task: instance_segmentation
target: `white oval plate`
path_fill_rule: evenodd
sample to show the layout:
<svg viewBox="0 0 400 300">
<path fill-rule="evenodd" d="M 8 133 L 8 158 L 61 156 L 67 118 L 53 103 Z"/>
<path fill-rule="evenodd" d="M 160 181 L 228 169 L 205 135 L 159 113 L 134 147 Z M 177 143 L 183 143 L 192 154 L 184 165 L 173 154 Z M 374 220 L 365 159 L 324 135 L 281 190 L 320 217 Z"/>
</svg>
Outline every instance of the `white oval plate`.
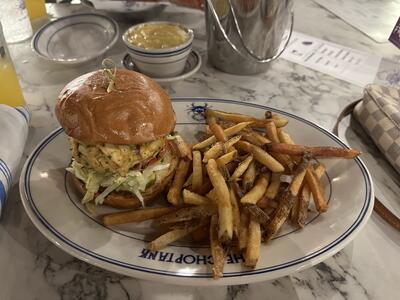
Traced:
<svg viewBox="0 0 400 300">
<path fill-rule="evenodd" d="M 211 280 L 210 249 L 206 246 L 195 246 L 182 241 L 155 253 L 148 252 L 145 247 L 151 231 L 149 224 L 128 225 L 110 228 L 104 226 L 85 212 L 79 202 L 79 197 L 75 192 L 65 169 L 71 158 L 67 138 L 62 129 L 57 129 L 44 139 L 33 152 L 25 164 L 20 181 L 20 191 L 25 209 L 32 221 L 43 234 L 56 245 L 70 254 L 85 261 L 108 270 L 139 278 L 182 285 L 225 285 L 242 284 L 273 279 L 310 267 L 328 258 L 340 250 L 351 241 L 367 222 L 373 207 L 373 188 L 370 176 L 363 162 L 358 158 L 352 160 L 336 159 L 327 159 L 323 160 L 328 170 L 322 180 L 329 203 L 329 211 L 322 215 L 312 214 L 304 230 L 296 230 L 286 225 L 270 243 L 262 245 L 260 260 L 254 270 L 243 267 L 243 257 L 239 255 L 229 255 L 225 266 L 224 277 L 219 280 Z M 174 100 L 173 104 L 178 119 L 176 129 L 191 142 L 195 141 L 193 134 L 200 129 L 204 130 L 202 113 L 206 106 L 231 112 L 238 112 L 263 117 L 266 109 L 281 114 L 290 121 L 287 130 L 298 144 L 348 147 L 338 138 L 321 127 L 299 117 L 261 105 L 217 99 L 179 98 Z"/>
<path fill-rule="evenodd" d="M 183 72 L 180 74 L 172 77 L 158 78 L 149 75 L 152 79 L 161 84 L 171 83 L 176 81 L 183 80 L 191 76 L 197 72 L 201 66 L 202 61 L 201 56 L 196 50 L 192 50 L 188 56 Z M 131 57 L 128 52 L 123 58 L 121 64 L 127 69 L 133 71 L 142 72 L 138 70 Z"/>
<path fill-rule="evenodd" d="M 119 29 L 117 23 L 109 17 L 101 14 L 87 13 L 80 13 L 59 18 L 45 25 L 38 30 L 34 36 L 31 43 L 32 48 L 35 53 L 44 59 L 64 64 L 76 64 L 86 62 L 103 54 L 115 44 L 118 38 Z"/>
</svg>

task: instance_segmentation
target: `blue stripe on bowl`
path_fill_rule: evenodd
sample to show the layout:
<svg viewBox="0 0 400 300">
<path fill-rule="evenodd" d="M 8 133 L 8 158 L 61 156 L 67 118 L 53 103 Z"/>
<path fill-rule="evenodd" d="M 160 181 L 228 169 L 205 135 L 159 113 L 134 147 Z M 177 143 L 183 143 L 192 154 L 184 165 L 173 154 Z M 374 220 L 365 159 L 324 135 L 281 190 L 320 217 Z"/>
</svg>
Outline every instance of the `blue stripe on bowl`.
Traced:
<svg viewBox="0 0 400 300">
<path fill-rule="evenodd" d="M 171 64 L 185 60 L 189 57 L 187 56 L 186 56 L 180 59 L 174 61 L 162 62 L 151 62 L 143 61 L 135 57 L 134 59 L 131 55 L 131 58 L 133 62 L 137 61 L 143 63 L 143 64 L 160 65 Z M 188 55 L 190 54 L 189 52 Z"/>
<path fill-rule="evenodd" d="M 107 28 L 97 23 L 91 22 L 77 22 L 79 23 L 67 24 L 63 27 L 59 28 L 59 29 L 49 36 L 47 41 L 46 48 L 47 53 L 49 53 L 49 47 L 52 41 L 53 37 L 61 31 L 74 26 L 81 25 L 92 25 L 97 26 L 104 30 L 104 32 Z M 38 47 L 37 50 L 39 51 Z M 37 42 L 39 40 L 38 38 Z M 37 44 L 36 45 L 37 47 Z"/>
<path fill-rule="evenodd" d="M 6 191 L 4 186 L 1 180 L 0 182 L 0 204 L 1 204 L 0 208 L 3 207 L 6 199 Z"/>
<path fill-rule="evenodd" d="M 1 158 L 0 161 L 0 169 L 5 176 L 7 181 L 8 187 L 11 188 L 12 184 L 12 174 L 10 170 L 6 164 Z"/>
<path fill-rule="evenodd" d="M 62 59 L 57 59 L 51 58 L 45 55 L 40 52 L 37 46 L 38 41 L 46 29 L 50 26 L 57 22 L 63 21 L 63 20 L 72 18 L 89 16 L 91 17 L 96 16 L 94 17 L 102 18 L 108 21 L 113 27 L 115 34 L 113 38 L 105 48 L 94 57 L 89 57 L 84 61 L 92 59 L 97 56 L 103 54 L 115 44 L 118 39 L 119 35 L 119 28 L 117 23 L 111 18 L 107 16 L 101 14 L 95 13 L 76 13 L 78 14 L 69 15 L 61 17 L 44 25 L 40 28 L 38 30 L 33 37 L 31 43 L 31 47 L 34 52 L 38 55 L 44 59 L 48 60 L 57 61 L 67 61 Z M 76 60 L 79 61 L 81 60 Z"/>
<path fill-rule="evenodd" d="M 168 57 L 177 55 L 186 51 L 193 46 L 191 42 L 189 45 L 181 49 L 169 52 L 155 53 L 151 53 L 134 49 L 128 46 L 127 47 L 131 52 L 136 53 L 139 55 L 149 57 Z"/>
<path fill-rule="evenodd" d="M 2 165 L 0 163 L 0 173 L 3 174 L 8 188 L 9 186 L 10 188 L 10 181 L 7 173 Z"/>
<path fill-rule="evenodd" d="M 29 113 L 28 116 L 26 110 L 25 109 L 24 111 L 22 107 L 16 107 L 15 109 L 22 115 L 27 123 L 29 123 Z"/>
<path fill-rule="evenodd" d="M 40 222 L 54 237 L 67 246 L 64 250 L 71 252 L 79 256 L 83 254 L 90 257 L 95 261 L 97 260 L 109 264 L 123 268 L 159 275 L 177 277 L 206 278 L 211 278 L 213 274 L 209 273 L 185 274 L 151 268 L 130 264 L 100 255 L 75 243 L 64 236 L 53 227 L 48 222 L 41 214 L 36 206 L 30 190 L 30 180 L 32 168 L 40 152 L 57 136 L 64 131 L 60 128 L 50 134 L 33 152 L 27 162 L 24 177 L 23 194 L 30 208 Z M 223 278 L 261 274 L 284 269 L 304 262 L 317 257 L 331 250 L 338 245 L 346 240 L 359 226 L 366 216 L 367 212 L 371 212 L 373 202 L 372 191 L 372 182 L 369 174 L 363 162 L 357 157 L 354 160 L 360 169 L 365 183 L 365 196 L 363 205 L 356 219 L 351 226 L 332 242 L 320 249 L 310 254 L 288 262 L 266 268 L 255 270 L 249 270 L 238 272 L 225 272 Z M 319 126 L 302 118 L 280 110 L 261 105 L 230 100 L 216 99 L 194 98 L 186 97 L 188 98 L 176 98 L 172 100 L 175 102 L 188 102 L 186 103 L 199 102 L 203 103 L 207 102 L 228 103 L 259 108 L 265 110 L 269 110 L 295 119 L 307 124 L 323 133 L 343 147 L 350 148 L 336 137 L 336 136 Z"/>
</svg>

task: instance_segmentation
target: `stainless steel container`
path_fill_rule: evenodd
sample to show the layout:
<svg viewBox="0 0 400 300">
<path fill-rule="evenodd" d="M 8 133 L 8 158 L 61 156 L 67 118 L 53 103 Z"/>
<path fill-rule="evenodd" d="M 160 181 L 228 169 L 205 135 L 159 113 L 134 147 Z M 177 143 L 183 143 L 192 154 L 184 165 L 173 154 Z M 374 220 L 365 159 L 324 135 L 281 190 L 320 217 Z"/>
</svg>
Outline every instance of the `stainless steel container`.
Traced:
<svg viewBox="0 0 400 300">
<path fill-rule="evenodd" d="M 206 0 L 206 20 L 208 44 L 208 58 L 209 62 L 222 71 L 230 73 L 247 75 L 265 72 L 272 61 L 279 57 L 288 44 L 293 26 L 292 0 Z"/>
</svg>

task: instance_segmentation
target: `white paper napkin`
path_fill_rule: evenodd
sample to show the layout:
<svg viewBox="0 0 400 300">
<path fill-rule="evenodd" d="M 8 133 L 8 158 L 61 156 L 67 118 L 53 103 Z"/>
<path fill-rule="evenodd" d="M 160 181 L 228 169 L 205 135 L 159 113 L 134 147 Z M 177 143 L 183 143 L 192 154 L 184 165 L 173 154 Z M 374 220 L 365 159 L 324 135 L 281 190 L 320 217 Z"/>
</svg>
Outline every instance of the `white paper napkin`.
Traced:
<svg viewBox="0 0 400 300">
<path fill-rule="evenodd" d="M 28 133 L 28 126 L 30 119 L 30 113 L 26 108 L 20 107 L 14 108 L 0 103 L 0 215 L 4 206 L 8 192 L 14 183 L 17 182 L 17 175 L 19 171 L 19 165 L 23 152 Z"/>
</svg>

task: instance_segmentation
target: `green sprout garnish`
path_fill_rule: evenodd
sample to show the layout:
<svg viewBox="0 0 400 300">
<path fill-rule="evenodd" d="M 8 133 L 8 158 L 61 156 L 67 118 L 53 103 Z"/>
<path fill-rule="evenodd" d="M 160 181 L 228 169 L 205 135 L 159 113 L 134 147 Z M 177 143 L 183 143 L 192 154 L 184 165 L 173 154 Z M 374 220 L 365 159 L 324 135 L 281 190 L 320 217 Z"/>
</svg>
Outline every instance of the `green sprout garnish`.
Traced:
<svg viewBox="0 0 400 300">
<path fill-rule="evenodd" d="M 107 58 L 102 61 L 102 66 L 104 67 L 103 72 L 105 76 L 109 81 L 109 83 L 107 87 L 107 93 L 109 93 L 113 90 L 116 78 L 116 67 L 115 63 L 111 59 Z"/>
</svg>

